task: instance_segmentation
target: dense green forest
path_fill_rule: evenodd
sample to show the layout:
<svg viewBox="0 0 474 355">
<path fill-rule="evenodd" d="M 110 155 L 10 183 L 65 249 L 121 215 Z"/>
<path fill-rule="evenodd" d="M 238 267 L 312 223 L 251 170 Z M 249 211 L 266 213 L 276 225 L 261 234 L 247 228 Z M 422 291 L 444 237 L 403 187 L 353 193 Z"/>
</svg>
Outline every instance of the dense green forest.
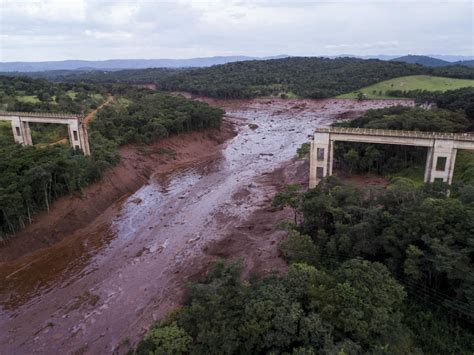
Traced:
<svg viewBox="0 0 474 355">
<path fill-rule="evenodd" d="M 430 74 L 437 75 L 437 69 L 397 62 L 388 62 L 377 60 L 365 60 L 350 58 L 327 59 L 323 58 L 287 58 L 275 60 L 238 62 L 180 73 L 166 78 L 158 83 L 162 88 L 168 90 L 189 91 L 196 94 L 222 98 L 248 98 L 279 94 L 294 94 L 301 97 L 314 98 L 326 98 L 353 91 L 378 82 L 401 76 L 420 74 Z M 474 69 L 463 67 L 459 75 L 468 77 L 474 74 Z M 444 76 L 452 76 L 447 70 Z"/>
<path fill-rule="evenodd" d="M 157 139 L 166 137 L 173 134 L 218 126 L 225 111 L 197 101 L 188 100 L 180 96 L 172 96 L 164 93 L 154 92 L 144 89 L 128 89 L 123 97 L 126 100 L 118 100 L 115 104 L 105 107 L 97 114 L 97 118 L 92 123 L 92 129 L 98 131 L 105 137 L 119 144 L 130 143 L 149 143 Z"/>
<path fill-rule="evenodd" d="M 3 97 L 0 103 L 8 110 L 17 110 L 27 107 L 19 106 L 17 97 L 36 97 L 44 92 L 49 92 L 51 97 L 60 96 L 65 92 L 75 92 L 78 98 L 85 89 L 84 97 L 85 101 L 97 92 L 110 92 L 117 96 L 114 102 L 99 112 L 89 128 L 89 138 L 92 156 L 88 158 L 64 145 L 22 146 L 14 144 L 9 123 L 0 125 L 0 200 L 0 242 L 6 240 L 7 236 L 30 222 L 34 212 L 50 207 L 51 203 L 60 196 L 70 193 L 80 192 L 82 188 L 99 179 L 104 171 L 118 161 L 117 145 L 132 143 L 147 144 L 157 139 L 178 133 L 218 126 L 223 114 L 222 110 L 211 107 L 204 103 L 188 100 L 179 96 L 173 96 L 145 89 L 118 87 L 100 87 L 88 85 L 50 84 L 45 81 L 26 78 L 4 79 L 1 80 Z M 39 100 L 27 104 L 28 111 L 57 110 L 61 107 L 63 112 L 73 112 L 85 102 L 78 99 L 76 105 L 56 104 L 51 100 L 47 102 Z"/>
<path fill-rule="evenodd" d="M 291 186 L 275 197 L 275 205 L 292 205 L 300 216 L 300 222 L 279 245 L 282 254 L 289 264 L 288 274 L 280 276 L 276 275 L 242 281 L 238 265 L 215 264 L 205 279 L 190 286 L 181 308 L 153 326 L 136 350 L 138 354 L 265 354 L 408 354 L 471 354 L 474 350 L 474 335 L 468 330 L 474 318 L 472 239 L 474 235 L 474 186 L 465 186 L 450 197 L 446 197 L 444 184 L 418 188 L 408 179 L 398 179 L 383 192 L 376 194 L 341 183 L 331 176 L 316 188 L 302 194 Z"/>
</svg>

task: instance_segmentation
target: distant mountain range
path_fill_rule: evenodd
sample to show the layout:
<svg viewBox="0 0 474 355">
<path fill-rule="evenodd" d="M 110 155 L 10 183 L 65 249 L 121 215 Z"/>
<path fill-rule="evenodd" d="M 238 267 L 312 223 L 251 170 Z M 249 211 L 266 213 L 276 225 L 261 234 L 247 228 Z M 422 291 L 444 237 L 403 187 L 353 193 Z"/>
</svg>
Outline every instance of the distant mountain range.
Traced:
<svg viewBox="0 0 474 355">
<path fill-rule="evenodd" d="M 53 61 L 37 62 L 6 62 L 0 63 L 0 72 L 32 72 L 56 70 L 112 70 L 133 69 L 156 68 L 175 68 L 198 67 L 206 67 L 214 65 L 240 61 L 257 60 L 276 59 L 288 57 L 287 55 L 277 55 L 279 56 L 263 57 L 235 56 L 220 56 L 184 59 L 116 59 L 100 61 L 76 60 Z"/>
<path fill-rule="evenodd" d="M 73 70 L 92 71 L 99 70 L 110 71 L 126 69 L 169 68 L 207 67 L 219 64 L 223 64 L 240 61 L 256 60 L 279 59 L 289 57 L 288 55 L 276 55 L 278 56 L 261 57 L 239 56 L 220 56 L 184 59 L 116 59 L 99 61 L 79 60 L 50 61 L 40 62 L 0 62 L 0 72 L 37 72 L 57 70 Z M 365 56 L 356 56 L 347 54 L 336 56 L 324 56 L 329 58 L 346 57 L 352 57 L 366 59 L 375 59 L 400 61 L 415 64 L 419 64 L 431 67 L 437 67 L 458 64 L 470 66 L 474 66 L 474 57 L 452 56 L 432 55 L 434 56 L 409 55 L 400 57 L 387 55 Z"/>
<path fill-rule="evenodd" d="M 393 61 L 404 62 L 412 64 L 419 64 L 430 67 L 441 67 L 453 65 L 463 65 L 467 66 L 474 67 L 474 60 L 464 60 L 452 62 L 428 56 L 414 55 L 406 55 L 408 56 L 397 57 L 399 58 L 390 59 Z"/>
</svg>

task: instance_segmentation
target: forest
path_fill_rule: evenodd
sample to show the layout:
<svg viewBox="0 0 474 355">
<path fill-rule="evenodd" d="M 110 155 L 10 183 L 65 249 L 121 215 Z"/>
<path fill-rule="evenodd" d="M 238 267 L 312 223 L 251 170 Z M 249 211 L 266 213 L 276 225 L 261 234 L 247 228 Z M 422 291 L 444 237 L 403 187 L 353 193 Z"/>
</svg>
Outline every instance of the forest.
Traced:
<svg viewBox="0 0 474 355">
<path fill-rule="evenodd" d="M 30 223 L 34 213 L 43 209 L 49 209 L 52 202 L 61 196 L 72 193 L 80 193 L 83 188 L 101 177 L 104 171 L 118 162 L 119 158 L 117 147 L 125 143 L 147 144 L 160 138 L 183 132 L 218 126 L 223 114 L 222 110 L 211 107 L 204 103 L 189 100 L 179 96 L 173 96 L 145 89 L 115 87 L 109 86 L 106 91 L 116 95 L 116 100 L 112 104 L 100 111 L 88 129 L 92 156 L 88 158 L 64 145 L 50 145 L 22 146 L 14 144 L 9 123 L 0 125 L 0 210 L 0 242 L 5 242 L 10 234 Z M 66 84 L 50 84 L 46 81 L 26 78 L 1 79 L 1 104 L 8 110 L 28 109 L 28 111 L 57 110 L 74 113 L 76 109 L 87 102 L 87 98 L 99 92 L 106 92 L 104 87 L 99 86 Z M 70 106 L 53 103 L 52 97 L 64 95 L 65 90 L 77 92 L 76 99 L 83 93 L 86 101 L 77 100 L 77 105 Z M 27 103 L 28 107 L 18 106 L 18 96 L 37 96 L 45 92 L 50 93 L 50 101 L 46 102 L 41 100 Z"/>
<path fill-rule="evenodd" d="M 349 92 L 382 81 L 397 77 L 410 75 L 425 74 L 439 75 L 437 69 L 397 62 L 389 62 L 377 60 L 364 60 L 352 58 L 336 58 L 336 59 L 297 57 L 265 61 L 253 61 L 239 62 L 179 73 L 167 77 L 157 84 L 165 90 L 189 91 L 196 94 L 222 98 L 250 98 L 262 96 L 277 95 L 284 97 L 291 95 L 308 98 L 326 98 Z M 457 77 L 469 77 L 474 74 L 474 68 L 462 67 L 458 72 L 453 70 L 452 74 L 447 68 L 443 75 Z"/>
<path fill-rule="evenodd" d="M 237 99 L 276 95 L 284 97 L 326 98 L 350 92 L 375 83 L 397 77 L 411 75 L 430 75 L 470 79 L 474 79 L 474 68 L 458 65 L 434 68 L 418 65 L 399 62 L 350 58 L 338 58 L 334 59 L 310 57 L 290 57 L 282 59 L 245 61 L 217 65 L 207 68 L 181 69 L 168 69 L 164 68 L 114 71 L 105 72 L 101 71 L 54 71 L 39 73 L 29 73 L 29 75 L 65 82 L 115 83 L 155 84 L 161 89 L 171 91 L 185 91 L 216 98 Z"/>
<path fill-rule="evenodd" d="M 331 176 L 316 188 L 305 193 L 298 192 L 298 185 L 291 185 L 274 197 L 275 206 L 289 205 L 297 211 L 299 224 L 290 226 L 289 236 L 280 243 L 279 250 L 290 266 L 286 275 L 255 276 L 243 282 L 240 277 L 242 265 L 216 262 L 205 279 L 189 286 L 182 307 L 152 327 L 136 349 L 137 354 L 266 354 L 471 354 L 474 350 L 474 337 L 470 329 L 474 315 L 472 239 L 474 228 L 474 187 L 466 185 L 448 199 L 444 185 L 417 187 L 409 179 L 397 179 L 379 195 L 344 184 Z"/>
<path fill-rule="evenodd" d="M 398 97 L 413 98 L 417 104 L 434 103 L 437 108 L 446 109 L 464 113 L 470 121 L 470 125 L 469 130 L 474 130 L 474 88 L 461 88 L 461 89 L 446 91 L 447 92 L 418 90 L 406 91 L 402 91 L 398 90 L 394 91 L 389 91 L 387 94 L 391 96 Z"/>
</svg>

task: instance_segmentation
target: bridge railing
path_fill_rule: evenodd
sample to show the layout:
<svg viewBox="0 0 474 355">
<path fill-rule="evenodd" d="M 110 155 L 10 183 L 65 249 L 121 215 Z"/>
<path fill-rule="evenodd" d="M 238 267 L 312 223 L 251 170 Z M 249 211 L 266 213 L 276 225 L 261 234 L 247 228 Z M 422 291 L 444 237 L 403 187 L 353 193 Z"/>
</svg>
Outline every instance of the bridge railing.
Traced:
<svg viewBox="0 0 474 355">
<path fill-rule="evenodd" d="M 16 112 L 4 111 L 0 111 L 0 116 L 13 116 L 26 117 L 47 118 L 69 119 L 79 119 L 83 117 L 83 116 L 79 114 L 57 113 L 52 113 L 54 112 L 49 113 L 41 112 Z"/>
<path fill-rule="evenodd" d="M 335 133 L 342 134 L 365 135 L 381 136 L 402 137 L 418 138 L 433 139 L 432 138 L 470 141 L 474 142 L 474 134 L 470 133 L 460 133 L 438 132 L 406 131 L 408 130 L 387 130 L 381 129 L 361 128 L 339 127 L 329 127 L 327 128 L 319 128 L 315 129 L 315 132 L 322 133 Z"/>
</svg>

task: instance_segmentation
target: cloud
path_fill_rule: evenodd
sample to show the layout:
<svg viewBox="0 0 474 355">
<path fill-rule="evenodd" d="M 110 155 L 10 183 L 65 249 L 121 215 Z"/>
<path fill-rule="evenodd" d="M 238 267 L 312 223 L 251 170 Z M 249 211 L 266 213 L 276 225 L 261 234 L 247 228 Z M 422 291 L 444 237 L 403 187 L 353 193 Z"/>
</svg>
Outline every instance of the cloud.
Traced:
<svg viewBox="0 0 474 355">
<path fill-rule="evenodd" d="M 185 57 L 240 54 L 251 55 L 271 55 L 283 53 L 293 55 L 332 55 L 347 53 L 363 55 L 378 54 L 432 53 L 474 55 L 473 11 L 471 1 L 454 0 L 450 1 L 426 0 L 388 0 L 260 1 L 200 1 L 182 0 L 172 1 L 150 0 L 124 1 L 98 0 L 37 0 L 23 1 L 0 0 L 0 61 L 22 60 L 27 61 L 73 59 L 144 58 Z"/>
</svg>

